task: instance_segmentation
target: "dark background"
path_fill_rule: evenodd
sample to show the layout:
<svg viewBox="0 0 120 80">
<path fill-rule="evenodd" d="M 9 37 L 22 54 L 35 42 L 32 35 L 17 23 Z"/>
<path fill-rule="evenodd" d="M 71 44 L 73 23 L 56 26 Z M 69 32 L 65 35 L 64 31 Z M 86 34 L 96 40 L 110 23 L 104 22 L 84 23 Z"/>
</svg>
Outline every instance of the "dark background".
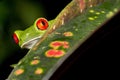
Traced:
<svg viewBox="0 0 120 80">
<path fill-rule="evenodd" d="M 119 55 L 120 51 L 119 48 L 120 42 L 119 44 L 120 38 L 119 40 L 120 28 L 120 14 L 119 14 L 101 28 L 90 38 L 71 55 L 55 73 L 51 78 L 50 80 L 76 80 L 95 79 L 113 79 L 118 78 L 119 60 Z M 23 30 L 28 27 L 33 23 L 36 18 L 40 17 L 44 17 L 48 19 L 49 20 L 54 19 L 58 14 L 71 0 L 1 0 L 0 3 L 0 51 L 0 80 L 5 80 L 8 76 L 10 73 L 12 69 L 9 65 L 14 64 L 16 63 L 26 54 L 28 50 L 24 49 L 22 49 L 17 45 L 14 42 L 11 36 L 15 29 L 21 29 Z M 26 7 L 26 10 L 22 9 Z M 28 6 L 28 12 L 27 10 L 26 6 L 27 8 Z M 32 17 L 29 16 L 33 14 Z M 33 9 L 30 7 L 34 7 Z M 36 12 L 36 13 L 32 13 L 32 12 Z"/>
</svg>

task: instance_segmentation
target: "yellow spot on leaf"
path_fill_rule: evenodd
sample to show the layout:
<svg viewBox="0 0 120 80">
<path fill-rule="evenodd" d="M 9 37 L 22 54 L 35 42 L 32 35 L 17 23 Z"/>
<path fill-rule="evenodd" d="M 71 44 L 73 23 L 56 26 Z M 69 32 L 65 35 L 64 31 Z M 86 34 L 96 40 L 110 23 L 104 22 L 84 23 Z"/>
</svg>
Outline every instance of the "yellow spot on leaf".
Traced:
<svg viewBox="0 0 120 80">
<path fill-rule="evenodd" d="M 105 11 L 101 11 L 101 13 L 105 13 Z"/>
<path fill-rule="evenodd" d="M 95 16 L 94 16 L 95 19 L 99 17 Z"/>
<path fill-rule="evenodd" d="M 94 13 L 94 10 L 89 10 L 90 13 Z"/>
<path fill-rule="evenodd" d="M 43 69 L 42 68 L 38 68 L 35 70 L 35 74 L 39 75 L 43 73 Z"/>
<path fill-rule="evenodd" d="M 114 12 L 117 12 L 119 10 L 116 8 L 115 7 Z"/>
<path fill-rule="evenodd" d="M 40 59 L 40 56 L 36 56 L 35 55 L 34 60 L 36 60 Z"/>
<path fill-rule="evenodd" d="M 94 20 L 96 20 L 92 17 L 87 18 L 92 21 Z"/>
<path fill-rule="evenodd" d="M 100 12 L 96 12 L 97 15 L 100 15 Z"/>
<path fill-rule="evenodd" d="M 25 71 L 23 69 L 19 69 L 14 72 L 14 73 L 16 76 L 20 75 Z"/>
<path fill-rule="evenodd" d="M 75 31 L 78 31 L 78 29 L 75 29 Z"/>
<path fill-rule="evenodd" d="M 111 18 L 114 14 L 111 10 L 106 16 L 107 18 Z"/>
<path fill-rule="evenodd" d="M 32 65 L 36 65 L 41 61 L 37 60 L 33 60 L 33 62 L 32 60 L 30 64 Z"/>
</svg>

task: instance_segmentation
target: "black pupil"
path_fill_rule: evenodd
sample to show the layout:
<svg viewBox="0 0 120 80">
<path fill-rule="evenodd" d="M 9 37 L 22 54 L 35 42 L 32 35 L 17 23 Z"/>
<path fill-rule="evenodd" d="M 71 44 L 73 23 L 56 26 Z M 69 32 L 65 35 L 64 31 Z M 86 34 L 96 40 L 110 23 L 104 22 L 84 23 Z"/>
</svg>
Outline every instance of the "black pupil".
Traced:
<svg viewBox="0 0 120 80">
<path fill-rule="evenodd" d="M 40 22 L 45 26 L 45 22 L 43 21 Z"/>
</svg>

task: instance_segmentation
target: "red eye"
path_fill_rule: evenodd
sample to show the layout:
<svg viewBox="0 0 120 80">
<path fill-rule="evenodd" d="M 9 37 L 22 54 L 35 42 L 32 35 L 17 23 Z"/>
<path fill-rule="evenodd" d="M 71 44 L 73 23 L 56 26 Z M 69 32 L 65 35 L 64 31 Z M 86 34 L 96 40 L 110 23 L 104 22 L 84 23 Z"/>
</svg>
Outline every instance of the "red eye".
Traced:
<svg viewBox="0 0 120 80">
<path fill-rule="evenodd" d="M 19 40 L 16 34 L 14 32 L 13 37 L 13 38 L 16 44 L 20 43 L 19 42 Z"/>
<path fill-rule="evenodd" d="M 46 30 L 48 27 L 48 22 L 45 18 L 42 18 L 38 19 L 38 21 L 36 23 L 37 28 L 41 30 Z"/>
</svg>

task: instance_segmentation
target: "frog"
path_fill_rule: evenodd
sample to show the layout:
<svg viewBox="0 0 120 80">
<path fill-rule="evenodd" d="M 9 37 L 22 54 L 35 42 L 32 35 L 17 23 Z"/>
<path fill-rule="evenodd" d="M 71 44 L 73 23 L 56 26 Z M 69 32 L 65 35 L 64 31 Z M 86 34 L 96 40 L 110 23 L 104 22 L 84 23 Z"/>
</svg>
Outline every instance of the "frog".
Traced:
<svg viewBox="0 0 120 80">
<path fill-rule="evenodd" d="M 55 31 L 55 30 L 63 25 L 64 25 L 72 19 L 82 13 L 88 8 L 86 7 L 90 8 L 89 7 L 95 6 L 93 2 L 91 2 L 95 0 L 72 0 L 58 15 L 57 17 L 52 20 L 48 21 L 47 19 L 43 18 L 39 18 L 35 21 L 33 25 L 23 31 L 21 30 L 16 30 L 13 34 L 13 38 L 16 44 L 20 44 L 18 45 L 22 48 L 32 49 L 31 48 L 38 42 L 38 44 L 41 44 L 43 40 L 45 40 L 49 34 L 50 34 Z M 97 3 L 96 1 L 96 4 L 100 3 L 104 1 L 105 0 L 99 0 L 99 2 Z M 90 5 L 88 4 L 88 6 L 86 6 L 87 3 L 92 3 Z M 37 41 L 39 40 L 39 42 Z"/>
<path fill-rule="evenodd" d="M 18 30 L 14 31 L 13 36 L 12 36 L 14 40 L 14 42 L 20 46 L 22 48 L 30 49 L 36 44 L 39 39 L 40 41 L 40 39 L 44 34 L 47 30 L 48 28 L 54 20 L 47 21 L 49 20 L 46 19 L 41 17 L 37 19 L 36 19 L 32 26 L 31 26 L 24 30 Z"/>
</svg>

